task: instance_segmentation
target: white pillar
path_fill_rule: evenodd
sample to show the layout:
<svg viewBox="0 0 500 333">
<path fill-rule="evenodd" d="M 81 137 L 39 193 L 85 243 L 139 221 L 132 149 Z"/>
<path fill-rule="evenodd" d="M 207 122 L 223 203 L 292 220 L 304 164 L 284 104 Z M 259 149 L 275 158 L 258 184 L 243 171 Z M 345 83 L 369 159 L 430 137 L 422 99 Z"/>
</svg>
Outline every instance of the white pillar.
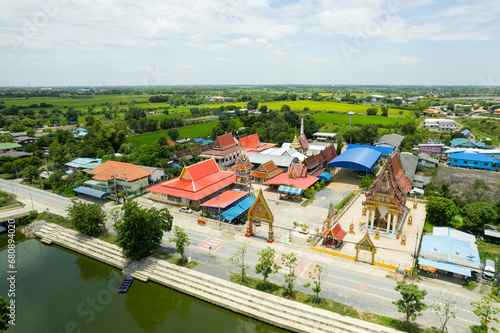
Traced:
<svg viewBox="0 0 500 333">
<path fill-rule="evenodd" d="M 396 225 L 398 222 L 398 216 L 396 215 L 394 215 L 393 220 L 392 233 L 395 234 L 396 226 Z"/>
<path fill-rule="evenodd" d="M 372 211 L 371 220 L 371 227 L 373 230 L 374 226 L 374 221 L 375 215 L 375 211 Z"/>
<path fill-rule="evenodd" d="M 367 229 L 370 229 L 370 218 L 371 210 L 367 210 L 366 213 L 366 225 Z"/>
<path fill-rule="evenodd" d="M 388 215 L 387 226 L 386 231 L 387 233 L 391 233 L 391 226 L 392 218 L 392 214 L 389 213 Z"/>
</svg>

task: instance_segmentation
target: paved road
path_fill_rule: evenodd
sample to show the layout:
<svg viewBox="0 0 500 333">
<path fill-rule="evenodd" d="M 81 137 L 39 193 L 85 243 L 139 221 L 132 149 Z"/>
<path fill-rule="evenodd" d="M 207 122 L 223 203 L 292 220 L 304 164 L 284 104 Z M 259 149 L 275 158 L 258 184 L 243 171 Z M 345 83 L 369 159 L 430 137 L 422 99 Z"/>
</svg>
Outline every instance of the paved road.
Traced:
<svg viewBox="0 0 500 333">
<path fill-rule="evenodd" d="M 295 284 L 298 290 L 305 290 L 302 285 L 309 281 L 308 275 L 317 263 L 325 267 L 328 273 L 323 284 L 322 296 L 350 305 L 361 311 L 366 311 L 397 318 L 401 317 L 391 302 L 400 298 L 394 290 L 396 280 L 387 276 L 397 277 L 396 273 L 364 263 L 347 260 L 283 244 L 272 244 L 278 255 L 292 251 L 297 253 L 299 264 L 297 271 L 299 277 Z M 187 254 L 194 260 L 204 264 L 194 269 L 228 280 L 230 271 L 236 270 L 226 260 L 244 242 L 250 242 L 246 257 L 247 263 L 251 268 L 247 271 L 251 275 L 256 276 L 253 268 L 258 261 L 257 252 L 270 245 L 263 238 L 253 237 L 249 239 L 242 236 L 216 230 L 206 226 L 199 226 L 196 222 L 196 216 L 181 213 L 173 207 L 171 211 L 174 218 L 174 223 L 185 229 L 191 241 Z M 461 309 L 456 318 L 450 321 L 449 332 L 469 332 L 468 326 L 477 322 L 477 318 L 471 311 L 470 301 L 479 299 L 481 295 L 464 289 L 459 285 L 445 282 L 438 279 L 423 279 L 417 283 L 428 292 L 426 299 L 428 304 L 439 300 L 442 291 L 454 296 L 457 302 L 457 307 Z M 27 205 L 31 204 L 30 191 L 34 207 L 39 211 L 47 210 L 66 216 L 65 209 L 72 203 L 69 199 L 44 191 L 35 189 L 10 181 L 0 180 L 0 190 L 15 194 Z M 437 326 L 439 322 L 437 316 L 428 311 L 416 321 L 427 326 Z M 172 254 L 176 248 L 167 240 L 174 235 L 166 232 L 163 239 L 163 246 Z M 271 277 L 271 281 L 284 284 L 281 273 Z M 281 221 L 297 218 L 289 210 Z M 288 211 L 283 204 L 281 211 Z M 212 246 L 210 257 L 207 249 Z M 301 210 L 302 215 L 308 214 Z"/>
<path fill-rule="evenodd" d="M 350 305 L 363 312 L 371 312 L 397 318 L 401 317 L 392 302 L 400 298 L 398 293 L 393 289 L 396 285 L 395 279 L 386 277 L 388 275 L 397 276 L 395 273 L 363 263 L 357 263 L 347 260 L 329 256 L 282 244 L 272 244 L 278 255 L 284 253 L 292 251 L 297 253 L 299 264 L 296 274 L 300 276 L 295 284 L 299 290 L 306 290 L 302 285 L 310 281 L 307 277 L 317 263 L 325 267 L 328 273 L 324 280 L 322 296 Z M 230 270 L 235 272 L 236 268 L 228 263 L 227 259 L 244 241 L 250 241 L 246 258 L 247 262 L 250 267 L 248 271 L 250 275 L 257 276 L 253 269 L 258 261 L 257 252 L 270 245 L 261 239 L 250 239 L 237 235 L 231 235 L 232 239 L 228 239 L 209 227 L 196 225 L 190 216 L 183 216 L 175 213 L 174 223 L 179 224 L 185 229 L 191 240 L 191 245 L 186 253 L 194 260 L 204 264 L 194 269 L 228 280 Z M 477 318 L 472 312 L 470 301 L 479 299 L 480 295 L 464 289 L 460 286 L 433 279 L 425 279 L 417 284 L 428 292 L 426 299 L 427 304 L 440 301 L 442 291 L 453 296 L 457 303 L 457 307 L 461 309 L 456 318 L 450 321 L 449 328 L 450 332 L 469 332 L 468 327 L 476 322 Z M 436 326 L 440 323 L 438 317 L 432 312 L 428 311 L 416 321 L 427 326 Z M 172 254 L 175 250 L 174 245 L 167 240 L 172 234 L 166 233 L 162 243 Z M 275 282 L 283 284 L 282 271 L 270 279 Z M 213 246 L 210 252 L 212 256 L 208 256 L 208 246 Z"/>
</svg>

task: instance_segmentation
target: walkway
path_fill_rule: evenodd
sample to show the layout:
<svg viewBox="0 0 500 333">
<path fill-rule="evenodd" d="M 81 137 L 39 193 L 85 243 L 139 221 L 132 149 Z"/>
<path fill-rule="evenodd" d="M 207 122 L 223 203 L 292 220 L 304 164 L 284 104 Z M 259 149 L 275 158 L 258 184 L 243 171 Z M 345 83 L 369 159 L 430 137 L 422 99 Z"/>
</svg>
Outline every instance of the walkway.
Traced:
<svg viewBox="0 0 500 333">
<path fill-rule="evenodd" d="M 262 292 L 202 273 L 174 265 L 160 259 L 149 257 L 142 261 L 138 269 L 133 274 L 142 280 L 149 280 L 252 318 L 296 332 L 381 332 L 394 333 L 399 331 L 364 321 L 317 308 Z M 46 243 L 54 243 L 92 258 L 122 269 L 129 264 L 130 260 L 123 257 L 121 249 L 114 245 L 54 224 L 49 223 L 34 234 Z"/>
</svg>

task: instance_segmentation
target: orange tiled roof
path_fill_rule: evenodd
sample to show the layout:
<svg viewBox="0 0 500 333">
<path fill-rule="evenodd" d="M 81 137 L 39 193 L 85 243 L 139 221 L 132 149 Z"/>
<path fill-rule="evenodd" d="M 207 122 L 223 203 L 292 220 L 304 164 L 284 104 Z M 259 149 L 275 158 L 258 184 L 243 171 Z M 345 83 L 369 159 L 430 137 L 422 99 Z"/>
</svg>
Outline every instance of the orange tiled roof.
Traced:
<svg viewBox="0 0 500 333">
<path fill-rule="evenodd" d="M 94 174 L 93 179 L 98 180 L 112 180 L 114 175 L 118 180 L 125 180 L 125 174 L 128 181 L 134 181 L 148 176 L 153 173 L 141 167 L 128 163 L 113 161 L 107 161 L 87 173 Z"/>
</svg>

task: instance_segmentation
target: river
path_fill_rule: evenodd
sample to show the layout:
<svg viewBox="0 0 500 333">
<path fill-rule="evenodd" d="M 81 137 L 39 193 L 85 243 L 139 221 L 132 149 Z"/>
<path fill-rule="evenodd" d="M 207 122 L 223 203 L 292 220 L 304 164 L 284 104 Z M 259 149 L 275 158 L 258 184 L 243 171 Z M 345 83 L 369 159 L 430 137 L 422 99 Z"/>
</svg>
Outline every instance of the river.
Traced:
<svg viewBox="0 0 500 333">
<path fill-rule="evenodd" d="M 286 332 L 286 331 L 218 307 L 152 282 L 143 283 L 135 279 L 126 295 L 115 292 L 123 278 L 121 271 L 112 267 L 55 245 L 48 246 L 35 239 L 26 239 L 23 234 L 16 232 L 16 250 L 15 313 L 16 317 L 15 326 L 9 326 L 8 332 L 36 333 L 125 332 L 198 332 L 203 333 L 220 332 Z M 0 296 L 9 301 L 7 296 L 9 285 L 6 281 L 9 276 L 7 262 L 8 235 L 3 233 L 0 237 Z"/>
</svg>

